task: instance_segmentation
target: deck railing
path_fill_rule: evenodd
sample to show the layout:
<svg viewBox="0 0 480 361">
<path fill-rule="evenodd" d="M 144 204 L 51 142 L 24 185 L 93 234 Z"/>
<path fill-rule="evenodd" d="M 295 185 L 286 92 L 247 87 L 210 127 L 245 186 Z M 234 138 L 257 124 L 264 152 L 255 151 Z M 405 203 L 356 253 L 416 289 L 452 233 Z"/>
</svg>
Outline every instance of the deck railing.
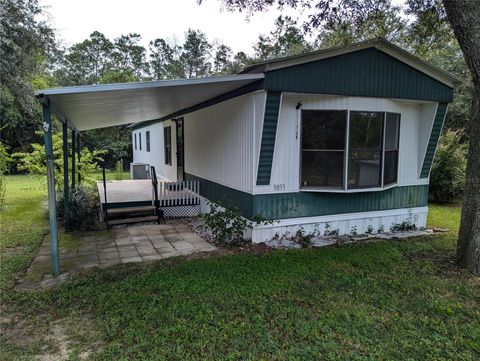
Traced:
<svg viewBox="0 0 480 361">
<path fill-rule="evenodd" d="M 159 183 L 159 192 L 160 206 L 163 207 L 188 206 L 200 204 L 200 185 L 198 181 L 188 180 L 187 181 L 167 182 L 163 182 Z"/>
</svg>

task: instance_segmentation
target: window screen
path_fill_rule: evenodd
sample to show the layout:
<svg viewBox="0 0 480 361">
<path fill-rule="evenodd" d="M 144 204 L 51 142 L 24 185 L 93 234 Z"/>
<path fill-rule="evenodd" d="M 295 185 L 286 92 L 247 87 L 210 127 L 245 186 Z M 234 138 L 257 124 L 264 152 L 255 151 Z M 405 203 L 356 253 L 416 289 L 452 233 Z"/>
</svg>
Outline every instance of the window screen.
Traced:
<svg viewBox="0 0 480 361">
<path fill-rule="evenodd" d="M 134 149 L 137 150 L 137 133 L 134 133 Z"/>
<path fill-rule="evenodd" d="M 142 141 L 141 132 L 138 133 L 139 137 L 139 150 L 142 150 Z"/>
<path fill-rule="evenodd" d="M 323 110 L 319 111 L 302 111 L 302 122 L 301 181 L 303 187 L 336 187 L 341 188 L 343 184 L 343 163 L 345 143 L 345 135 L 347 116 L 347 111 L 337 111 Z"/>
<path fill-rule="evenodd" d="M 146 151 L 149 152 L 150 152 L 150 131 L 146 131 Z"/>
<path fill-rule="evenodd" d="M 381 182 L 382 141 L 383 137 L 383 123 L 384 113 L 376 112 L 350 112 L 349 142 L 348 173 L 348 188 L 381 187 Z"/>
<path fill-rule="evenodd" d="M 399 147 L 400 118 L 400 114 L 390 113 L 386 113 L 385 132 L 385 140 L 384 173 L 384 185 L 392 184 L 397 182 Z"/>
</svg>

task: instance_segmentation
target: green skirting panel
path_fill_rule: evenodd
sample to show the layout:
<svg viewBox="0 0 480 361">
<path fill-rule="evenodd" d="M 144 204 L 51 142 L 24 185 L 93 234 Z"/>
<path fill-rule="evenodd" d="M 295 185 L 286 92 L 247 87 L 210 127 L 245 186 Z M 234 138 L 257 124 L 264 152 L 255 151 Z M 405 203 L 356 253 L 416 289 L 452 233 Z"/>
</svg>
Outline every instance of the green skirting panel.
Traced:
<svg viewBox="0 0 480 361">
<path fill-rule="evenodd" d="M 248 193 L 237 190 L 205 179 L 185 172 L 185 180 L 192 180 L 199 181 L 200 185 L 200 195 L 212 201 L 219 202 L 224 202 L 225 204 L 234 206 L 238 208 L 244 217 L 251 218 L 253 213 L 253 195 Z"/>
<path fill-rule="evenodd" d="M 422 169 L 420 174 L 420 178 L 428 178 L 433 161 L 436 149 L 441 132 L 448 106 L 448 103 L 439 103 L 435 116 L 433 125 L 429 140 L 426 151 L 425 157 L 423 162 Z"/>
<path fill-rule="evenodd" d="M 428 185 L 419 185 L 417 186 L 411 186 L 397 187 L 381 191 L 374 192 L 342 193 L 305 192 L 276 194 L 254 195 L 254 214 L 259 214 L 268 219 L 281 219 L 329 215 L 394 209 L 427 206 L 428 202 Z"/>
<path fill-rule="evenodd" d="M 224 201 L 239 208 L 243 216 L 250 219 L 257 214 L 268 219 L 282 219 L 340 214 L 405 208 L 422 207 L 428 205 L 428 185 L 407 186 L 391 188 L 383 191 L 371 192 L 347 193 L 301 192 L 293 193 L 263 194 L 254 195 L 219 184 L 185 172 L 186 180 L 195 180 L 200 182 L 200 194 L 207 199 L 214 201 Z"/>
<path fill-rule="evenodd" d="M 271 173 L 274 151 L 280 103 L 281 93 L 276 93 L 268 92 L 266 100 L 264 120 L 262 134 L 257 178 L 256 185 L 269 185 Z"/>
</svg>

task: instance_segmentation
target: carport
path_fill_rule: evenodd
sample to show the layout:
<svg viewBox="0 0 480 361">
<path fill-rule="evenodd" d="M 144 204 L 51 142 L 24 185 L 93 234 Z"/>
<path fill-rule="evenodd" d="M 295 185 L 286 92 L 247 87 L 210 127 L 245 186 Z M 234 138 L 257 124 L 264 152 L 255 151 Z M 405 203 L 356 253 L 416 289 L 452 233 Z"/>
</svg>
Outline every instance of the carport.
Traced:
<svg viewBox="0 0 480 361">
<path fill-rule="evenodd" d="M 257 87 L 265 76 L 261 74 L 242 74 L 230 76 L 128 83 L 65 87 L 40 90 L 34 93 L 43 107 L 43 124 L 47 172 L 49 220 L 51 240 L 50 248 L 53 274 L 57 276 L 60 272 L 58 245 L 56 198 L 54 175 L 54 162 L 52 138 L 52 118 L 53 114 L 62 124 L 64 164 L 64 177 L 65 211 L 68 212 L 68 195 L 71 187 L 75 187 L 75 182 L 81 181 L 76 173 L 76 158 L 80 158 L 80 131 L 140 122 L 167 120 L 210 105 L 228 98 L 232 95 L 246 93 Z M 72 164 L 71 175 L 68 168 L 69 147 L 68 142 L 68 129 L 71 129 L 71 146 Z M 68 183 L 71 176 L 71 185 Z"/>
</svg>

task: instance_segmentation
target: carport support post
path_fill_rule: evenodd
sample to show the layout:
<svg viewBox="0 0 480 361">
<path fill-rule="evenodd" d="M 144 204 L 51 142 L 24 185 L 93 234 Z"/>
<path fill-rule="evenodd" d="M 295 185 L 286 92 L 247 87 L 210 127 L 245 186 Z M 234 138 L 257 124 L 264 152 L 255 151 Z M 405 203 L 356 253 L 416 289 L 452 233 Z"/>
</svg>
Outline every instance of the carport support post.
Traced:
<svg viewBox="0 0 480 361">
<path fill-rule="evenodd" d="M 52 125 L 50 108 L 47 98 L 41 98 L 43 113 L 43 124 L 46 159 L 47 174 L 48 194 L 49 221 L 51 240 L 51 254 L 53 273 L 57 277 L 60 272 L 60 267 L 58 245 L 57 217 L 56 212 L 56 194 L 55 189 L 54 166 L 53 144 L 52 137 Z"/>
<path fill-rule="evenodd" d="M 63 154 L 64 172 L 63 177 L 64 175 L 64 184 L 63 188 L 64 196 L 64 215 L 69 215 L 69 176 L 68 163 L 69 159 L 68 148 L 68 129 L 67 120 L 65 119 L 63 123 L 62 132 L 63 130 Z"/>
<path fill-rule="evenodd" d="M 80 132 L 77 132 L 77 149 L 78 167 L 78 172 L 77 170 L 78 178 L 78 185 L 80 185 L 81 177 L 81 171 L 80 173 L 81 165 L 81 145 L 80 136 Z"/>
<path fill-rule="evenodd" d="M 75 188 L 76 176 L 75 171 L 76 173 L 76 141 L 76 133 L 74 129 L 72 129 L 72 190 L 76 189 Z"/>
</svg>

